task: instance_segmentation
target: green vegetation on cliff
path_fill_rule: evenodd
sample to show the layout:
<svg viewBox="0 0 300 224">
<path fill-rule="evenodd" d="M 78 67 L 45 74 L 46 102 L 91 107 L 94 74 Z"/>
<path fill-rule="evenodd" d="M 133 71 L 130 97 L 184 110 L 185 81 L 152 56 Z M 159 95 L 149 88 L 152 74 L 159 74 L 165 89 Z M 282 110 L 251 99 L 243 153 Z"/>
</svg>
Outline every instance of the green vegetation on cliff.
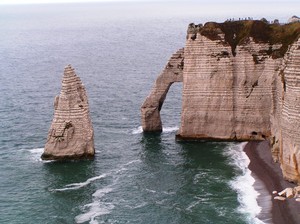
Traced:
<svg viewBox="0 0 300 224">
<path fill-rule="evenodd" d="M 300 22 L 291 23 L 282 25 L 278 23 L 269 24 L 266 20 L 243 20 L 241 21 L 227 21 L 223 23 L 209 22 L 204 25 L 205 26 L 200 25 L 190 24 L 188 29 L 188 33 L 192 34 L 192 39 L 196 38 L 197 34 L 200 34 L 212 40 L 222 40 L 219 34 L 224 34 L 225 42 L 231 46 L 232 50 L 232 53 L 235 57 L 236 53 L 235 50 L 236 46 L 246 44 L 251 36 L 256 43 L 269 43 L 270 47 L 268 51 L 262 53 L 269 54 L 273 58 L 278 58 L 283 57 L 288 49 L 288 47 L 300 37 Z M 275 44 L 281 44 L 281 47 L 278 49 L 273 49 L 271 46 Z"/>
</svg>

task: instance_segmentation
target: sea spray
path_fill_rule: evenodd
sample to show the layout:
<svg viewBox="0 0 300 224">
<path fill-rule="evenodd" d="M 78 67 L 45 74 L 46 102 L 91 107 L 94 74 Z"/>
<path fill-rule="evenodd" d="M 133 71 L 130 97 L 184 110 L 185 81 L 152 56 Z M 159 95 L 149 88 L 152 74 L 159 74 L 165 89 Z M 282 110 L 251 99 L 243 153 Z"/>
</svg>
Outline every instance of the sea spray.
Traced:
<svg viewBox="0 0 300 224">
<path fill-rule="evenodd" d="M 243 214 L 246 214 L 246 218 L 248 223 L 260 224 L 265 222 L 263 222 L 257 218 L 258 214 L 260 213 L 261 209 L 257 202 L 257 198 L 260 194 L 255 190 L 254 185 L 255 179 L 252 177 L 251 172 L 248 168 L 250 161 L 243 149 L 247 143 L 246 142 L 238 144 L 233 144 L 235 143 L 230 144 L 226 147 L 224 152 L 226 156 L 229 156 L 230 164 L 234 166 L 240 174 L 229 182 L 230 186 L 238 193 L 238 200 L 240 204 L 238 211 Z"/>
<path fill-rule="evenodd" d="M 93 202 L 89 204 L 83 206 L 84 213 L 79 215 L 75 217 L 75 222 L 78 223 L 84 223 L 88 221 L 92 224 L 97 224 L 98 222 L 94 219 L 97 217 L 103 215 L 109 214 L 114 208 L 114 204 L 107 202 L 101 202 L 103 201 L 99 200 L 107 194 L 113 191 L 113 190 L 114 189 L 109 186 L 102 189 L 97 190 L 93 195 Z"/>
<path fill-rule="evenodd" d="M 128 166 L 135 163 L 139 163 L 141 161 L 139 160 L 132 160 L 111 171 L 97 176 L 92 177 L 83 182 L 75 183 L 68 184 L 63 188 L 54 189 L 53 191 L 57 191 L 58 192 L 62 191 L 75 190 L 82 188 L 88 185 L 97 180 L 103 179 L 109 176 L 114 176 L 118 174 L 122 173 L 122 171 L 126 171 Z"/>
<path fill-rule="evenodd" d="M 107 177 L 108 174 L 104 174 L 90 178 L 83 182 L 78 183 L 74 183 L 66 185 L 65 188 L 54 189 L 54 191 L 58 191 L 57 192 L 61 191 L 76 190 L 86 186 L 95 181 Z"/>
<path fill-rule="evenodd" d="M 35 148 L 31 149 L 22 149 L 21 152 L 23 152 L 27 153 L 27 156 L 29 151 L 30 155 L 29 153 L 30 160 L 37 161 L 45 163 L 53 162 L 52 160 L 44 161 L 41 159 L 41 156 L 44 150 L 44 148 Z"/>
<path fill-rule="evenodd" d="M 179 128 L 178 126 L 174 126 L 172 127 L 163 127 L 163 133 L 169 133 L 177 131 Z M 143 133 L 143 131 L 142 126 L 138 126 L 140 127 L 137 127 L 131 130 L 131 133 L 134 135 Z"/>
<path fill-rule="evenodd" d="M 175 127 L 163 127 L 163 132 L 166 133 L 174 132 L 178 130 L 179 129 L 178 126 L 173 126 Z"/>
</svg>

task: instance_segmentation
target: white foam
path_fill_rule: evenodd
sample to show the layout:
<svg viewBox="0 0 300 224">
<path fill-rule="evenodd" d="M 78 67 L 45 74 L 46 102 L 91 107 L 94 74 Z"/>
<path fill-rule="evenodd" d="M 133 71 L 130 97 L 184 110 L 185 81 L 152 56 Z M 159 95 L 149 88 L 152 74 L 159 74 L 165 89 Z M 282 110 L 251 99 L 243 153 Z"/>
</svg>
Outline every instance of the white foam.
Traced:
<svg viewBox="0 0 300 224">
<path fill-rule="evenodd" d="M 107 188 L 100 189 L 96 191 L 93 195 L 93 197 L 97 198 L 101 198 L 106 194 L 114 190 L 112 189 L 114 188 L 109 187 L 105 187 Z"/>
<path fill-rule="evenodd" d="M 146 188 L 145 190 L 148 192 L 153 193 L 157 193 L 155 192 L 157 191 Z"/>
<path fill-rule="evenodd" d="M 109 203 L 102 203 L 99 201 L 95 201 L 92 203 L 85 206 L 88 207 L 89 207 L 89 211 L 86 212 L 75 217 L 75 222 L 78 223 L 84 223 L 88 221 L 89 221 L 90 224 L 98 224 L 98 221 L 94 219 L 96 218 L 96 217 L 108 214 L 112 213 L 111 212 L 111 210 L 113 210 L 115 206 L 113 204 Z"/>
<path fill-rule="evenodd" d="M 123 167 L 128 166 L 134 163 L 139 163 L 142 161 L 140 160 L 134 160 L 130 161 L 127 163 L 121 166 Z"/>
<path fill-rule="evenodd" d="M 115 189 L 112 188 L 113 184 L 104 188 L 99 189 L 95 192 L 93 194 L 93 199 L 92 203 L 87 204 L 83 206 L 83 213 L 75 217 L 75 222 L 78 223 L 84 223 L 89 221 L 90 224 L 96 224 L 99 222 L 96 220 L 96 216 L 97 217 L 108 214 L 113 210 L 115 206 L 113 203 L 105 202 L 107 200 L 102 200 L 100 199 L 104 197 Z M 60 191 L 75 190 L 83 187 L 86 186 L 92 182 L 96 180 L 104 178 L 110 175 L 114 176 L 119 175 L 123 172 L 121 171 L 126 171 L 128 166 L 132 164 L 141 162 L 141 160 L 132 160 L 105 174 L 98 176 L 90 178 L 84 182 L 78 183 L 74 183 L 66 185 L 65 188 L 57 189 L 54 190 L 56 191 Z M 119 178 L 114 178 L 115 181 Z"/>
<path fill-rule="evenodd" d="M 64 187 L 66 188 L 54 189 L 54 191 L 61 191 L 74 190 L 79 189 L 88 185 L 92 182 L 106 177 L 108 175 L 106 174 L 101 174 L 103 175 L 96 176 L 88 179 L 84 182 L 76 183 L 69 184 Z"/>
<path fill-rule="evenodd" d="M 75 218 L 75 222 L 78 223 L 83 223 L 89 221 L 90 224 L 98 224 L 97 220 L 95 220 L 96 217 L 108 214 L 115 208 L 114 204 L 106 202 L 102 202 L 100 199 L 102 198 L 107 194 L 113 191 L 113 187 L 108 186 L 108 187 L 103 188 L 96 191 L 93 195 L 93 202 L 89 204 L 83 206 L 83 210 L 88 210 L 82 214 L 76 216 Z"/>
<path fill-rule="evenodd" d="M 46 161 L 41 159 L 41 156 L 44 151 L 44 148 L 35 148 L 31 149 L 23 149 L 20 151 L 28 153 L 29 151 L 30 155 L 30 159 L 32 159 L 32 160 L 41 162 L 46 163 L 53 162 L 52 160 L 48 160 Z"/>
<path fill-rule="evenodd" d="M 143 131 L 142 126 L 140 126 L 138 127 L 133 129 L 131 133 L 134 134 L 134 135 L 143 133 Z"/>
<path fill-rule="evenodd" d="M 177 131 L 179 129 L 178 126 L 173 126 L 175 127 L 163 127 L 163 133 L 168 133 Z M 143 133 L 143 131 L 142 126 L 138 126 L 140 127 L 135 128 L 131 131 L 132 135 L 133 133 L 134 135 Z"/>
<path fill-rule="evenodd" d="M 195 201 L 191 203 L 186 209 L 187 211 L 191 212 L 193 207 L 197 206 L 200 202 L 201 201 Z"/>
<path fill-rule="evenodd" d="M 260 213 L 261 209 L 257 202 L 257 198 L 260 194 L 255 190 L 254 186 L 255 179 L 252 177 L 251 172 L 248 168 L 250 161 L 243 149 L 247 143 L 234 144 L 230 144 L 225 150 L 225 154 L 230 157 L 230 163 L 239 169 L 243 173 L 230 182 L 230 186 L 238 193 L 238 200 L 240 204 L 238 211 L 243 214 L 247 214 L 247 221 L 250 223 L 260 224 L 265 222 L 263 222 L 256 217 Z"/>
<path fill-rule="evenodd" d="M 39 155 L 40 156 L 41 156 L 44 150 L 44 148 L 36 148 L 28 150 L 30 153 Z"/>
<path fill-rule="evenodd" d="M 132 208 L 132 209 L 136 209 L 144 207 L 149 204 L 146 202 L 141 202 L 143 203 L 139 204 Z"/>
<path fill-rule="evenodd" d="M 53 191 L 61 191 L 76 190 L 86 186 L 90 184 L 90 183 L 100 179 L 102 179 L 110 175 L 115 174 L 119 174 L 123 172 L 121 171 L 126 171 L 127 169 L 126 167 L 134 163 L 138 163 L 142 161 L 140 160 L 132 160 L 127 163 L 120 166 L 120 168 L 116 169 L 113 170 L 108 173 L 105 173 L 101 175 L 90 178 L 83 182 L 77 183 L 73 183 L 65 185 L 65 187 L 63 188 L 54 189 Z"/>
<path fill-rule="evenodd" d="M 179 127 L 178 129 L 178 126 L 173 126 L 175 127 L 163 127 L 163 131 L 164 133 L 168 133 L 178 131 Z"/>
</svg>

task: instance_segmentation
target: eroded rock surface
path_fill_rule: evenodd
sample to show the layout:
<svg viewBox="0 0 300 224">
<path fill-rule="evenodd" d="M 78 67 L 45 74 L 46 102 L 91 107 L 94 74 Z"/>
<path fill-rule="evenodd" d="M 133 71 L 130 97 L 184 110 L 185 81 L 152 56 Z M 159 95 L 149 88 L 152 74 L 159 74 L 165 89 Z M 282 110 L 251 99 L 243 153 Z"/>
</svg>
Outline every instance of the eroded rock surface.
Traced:
<svg viewBox="0 0 300 224">
<path fill-rule="evenodd" d="M 285 178 L 289 180 L 300 184 L 300 130 L 300 39 L 292 45 L 285 57 L 279 71 L 276 75 L 276 90 L 274 96 L 274 109 L 271 118 L 272 136 L 271 140 L 274 158 L 281 163 L 281 167 Z"/>
<path fill-rule="evenodd" d="M 185 53 L 183 77 L 183 101 L 181 121 L 181 126 L 178 134 L 178 138 L 192 139 L 196 138 L 226 140 L 262 140 L 270 136 L 270 116 L 272 105 L 272 84 L 275 71 L 279 66 L 281 62 L 281 58 L 273 58 L 266 53 L 271 47 L 273 51 L 280 49 L 280 45 L 258 42 L 251 36 L 246 36 L 241 44 L 234 43 L 234 35 L 238 35 L 237 31 L 231 35 L 229 25 L 222 25 L 227 29 L 223 32 L 216 24 L 208 24 L 198 31 L 188 33 L 185 49 Z M 233 24 L 234 28 L 239 25 Z"/>
<path fill-rule="evenodd" d="M 200 139 L 229 140 L 244 141 L 269 139 L 274 160 L 280 162 L 284 177 L 290 181 L 300 183 L 300 66 L 300 23 L 296 22 L 283 25 L 277 23 L 269 24 L 265 21 L 247 20 L 243 21 L 230 21 L 223 23 L 210 22 L 203 25 L 189 24 L 186 43 L 184 50 L 183 71 L 183 89 L 181 121 L 181 125 L 177 135 L 177 139 Z M 159 97 L 149 102 L 157 102 L 151 107 L 159 116 L 160 102 Z M 156 86 L 161 86 L 165 82 L 158 78 L 152 91 L 154 96 Z M 143 114 L 143 127 L 147 127 L 148 117 Z M 151 130 L 161 130 L 161 122 L 157 115 L 154 120 L 159 120 L 158 127 Z M 166 98 L 165 94 L 157 94 Z"/>
<path fill-rule="evenodd" d="M 185 49 L 185 53 L 183 77 L 183 100 L 181 126 L 178 135 L 178 139 L 200 139 L 236 140 L 241 141 L 269 139 L 272 146 L 273 159 L 281 163 L 283 174 L 286 179 L 293 182 L 300 183 L 300 97 L 300 23 L 295 23 L 283 25 L 275 24 L 267 24 L 261 21 L 246 21 L 219 24 L 209 23 L 204 26 L 197 26 L 193 25 L 189 27 Z"/>
<path fill-rule="evenodd" d="M 162 124 L 160 116 L 160 111 L 169 89 L 171 85 L 175 82 L 182 82 L 183 68 L 184 50 L 180 48 L 176 53 L 172 55 L 164 69 L 161 74 L 157 78 L 150 94 L 146 99 L 141 107 L 142 121 L 143 132 L 162 132 Z"/>
<path fill-rule="evenodd" d="M 85 88 L 80 79 L 75 73 L 74 69 L 69 65 L 65 68 L 62 83 L 62 88 L 59 96 L 56 96 L 54 102 L 54 117 L 49 131 L 47 140 L 44 151 L 42 155 L 42 159 L 47 160 L 83 159 L 87 158 L 90 159 L 94 157 L 95 150 L 94 149 L 94 133 L 91 120 L 89 113 L 89 108 L 87 96 Z"/>
</svg>

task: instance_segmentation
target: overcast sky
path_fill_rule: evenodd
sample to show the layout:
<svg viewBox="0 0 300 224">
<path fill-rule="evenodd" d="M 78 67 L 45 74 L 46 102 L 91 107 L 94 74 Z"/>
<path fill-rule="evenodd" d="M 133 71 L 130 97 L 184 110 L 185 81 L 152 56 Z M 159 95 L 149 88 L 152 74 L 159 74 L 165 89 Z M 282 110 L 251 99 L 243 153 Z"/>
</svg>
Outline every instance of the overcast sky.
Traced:
<svg viewBox="0 0 300 224">
<path fill-rule="evenodd" d="M 135 1 L 135 2 L 142 1 L 157 1 L 155 0 L 0 0 L 0 4 L 30 4 L 53 3 L 64 3 L 81 2 L 118 2 Z M 161 0 L 164 1 L 171 1 L 169 0 Z"/>
<path fill-rule="evenodd" d="M 61 3 L 82 2 L 127 2 L 131 1 L 138 2 L 160 2 L 158 1 L 164 2 L 168 2 L 173 1 L 175 0 L 0 0 L 0 4 L 33 4 L 40 3 L 38 4 L 45 3 Z M 230 0 L 232 1 L 224 0 L 209 0 L 211 1 L 203 0 L 189 0 L 187 1 L 201 3 L 201 2 L 205 3 L 209 2 L 211 3 L 215 2 L 216 3 L 225 3 L 225 4 L 237 2 L 250 3 L 254 3 L 252 4 L 258 3 L 269 2 L 270 4 L 275 3 L 282 3 L 283 5 L 287 3 L 299 3 L 299 0 L 285 0 L 287 1 L 281 0 Z M 185 2 L 187 0 L 182 0 L 182 2 L 184 1 Z M 179 1 L 181 0 L 176 0 Z"/>
<path fill-rule="evenodd" d="M 167 14 L 172 14 L 177 16 L 182 15 L 183 19 L 189 15 L 199 15 L 208 17 L 210 16 L 214 18 L 218 16 L 223 18 L 226 14 L 226 19 L 229 15 L 235 18 L 244 18 L 250 16 L 255 19 L 259 19 L 266 16 L 269 20 L 278 19 L 281 21 L 287 21 L 291 16 L 295 15 L 300 16 L 300 0 L 0 0 L 0 6 L 8 5 L 27 4 L 63 3 L 92 2 L 143 2 L 154 3 L 152 4 L 146 4 L 145 8 L 139 9 L 135 9 L 133 4 L 128 4 L 132 9 L 123 8 L 123 11 L 128 14 L 132 13 L 135 15 L 139 13 L 145 14 L 147 13 L 153 16 L 156 14 L 160 15 Z M 124 8 L 127 4 L 122 4 Z"/>
</svg>

